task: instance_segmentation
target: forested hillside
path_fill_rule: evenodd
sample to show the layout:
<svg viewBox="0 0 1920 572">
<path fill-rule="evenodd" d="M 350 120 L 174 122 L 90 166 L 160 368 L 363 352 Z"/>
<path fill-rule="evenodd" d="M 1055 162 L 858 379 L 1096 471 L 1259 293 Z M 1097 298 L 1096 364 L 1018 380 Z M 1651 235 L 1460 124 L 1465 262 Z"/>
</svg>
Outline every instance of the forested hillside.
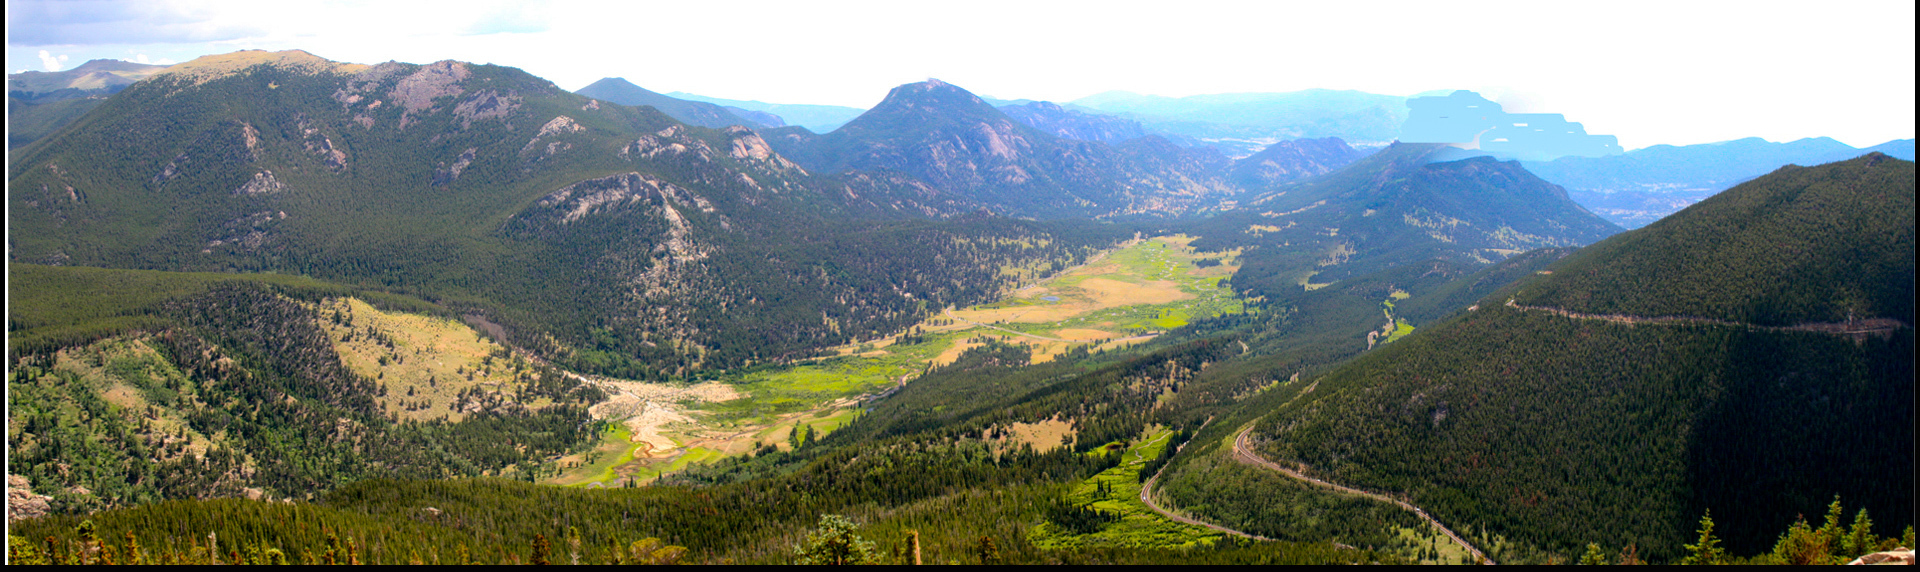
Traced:
<svg viewBox="0 0 1920 572">
<path fill-rule="evenodd" d="M 1049 226 L 965 214 L 977 204 L 884 172 L 821 178 L 782 158 L 751 130 L 690 128 L 650 108 L 602 104 L 511 68 L 460 63 L 355 65 L 327 61 L 301 52 L 242 52 L 188 62 L 125 90 L 62 134 L 15 155 L 9 200 L 16 262 L 189 271 L 283 272 L 412 294 L 503 325 L 511 341 L 571 367 L 638 378 L 676 377 L 689 371 L 787 359 L 905 326 L 949 304 L 983 301 L 1008 285 L 1002 267 L 1064 266 L 1131 232 L 1097 225 Z"/>
<path fill-rule="evenodd" d="M 1787 514 L 1815 510 L 1836 495 L 1887 523 L 1912 522 L 1913 332 L 1909 313 L 1867 334 L 1824 328 L 1785 329 L 1763 325 L 1835 318 L 1836 309 L 1896 298 L 1874 292 L 1912 292 L 1913 165 L 1908 162 L 1871 156 L 1853 161 L 1773 173 L 1659 223 L 1582 250 L 1530 278 L 1480 300 L 1475 310 L 1366 355 L 1314 382 L 1312 393 L 1271 409 L 1255 430 L 1268 457 L 1302 462 L 1330 480 L 1405 494 L 1442 519 L 1564 554 L 1588 542 L 1614 547 L 1631 545 L 1655 560 L 1676 558 L 1708 510 L 1731 551 L 1746 555 L 1766 550 Z M 1708 297 L 1689 295 L 1698 283 L 1719 284 Z M 1747 288 L 1725 283 L 1765 275 Z M 1868 284 L 1852 297 L 1829 294 Z M 1660 316 L 1686 316 L 1694 320 L 1648 321 Z"/>
<path fill-rule="evenodd" d="M 228 275 L 17 266 L 11 280 L 16 301 L 87 301 L 86 305 L 25 304 L 10 323 L 14 341 L 10 349 L 8 438 L 10 467 L 50 494 L 55 512 L 81 512 L 169 499 L 236 497 L 313 500 L 318 493 L 368 478 L 441 478 L 504 474 L 529 479 L 554 457 L 589 443 L 598 429 L 585 407 L 604 398 L 600 391 L 549 367 L 510 359 L 504 349 L 465 365 L 488 370 L 478 384 L 448 376 L 445 408 L 454 413 L 425 419 L 407 414 L 415 404 L 428 400 L 383 371 L 366 373 L 347 364 L 345 347 L 359 338 L 379 347 L 380 363 L 463 358 L 396 343 L 394 333 L 329 302 L 358 294 L 394 310 L 433 311 L 425 302 L 305 280 L 277 280 Z"/>
<path fill-rule="evenodd" d="M 1024 121 L 938 79 L 896 87 L 882 103 L 830 133 L 734 125 L 721 107 L 638 93 L 671 110 L 567 92 L 515 68 L 461 63 L 348 65 L 297 51 L 206 56 L 131 85 L 56 133 L 9 155 L 9 470 L 47 498 L 52 515 L 10 522 L 10 563 L 632 563 L 1267 564 L 1831 561 L 1911 538 L 1913 515 L 1914 163 L 1880 155 L 1773 172 L 1639 230 L 1621 231 L 1514 161 L 1442 161 L 1440 144 L 1394 144 L 1370 154 L 1338 139 L 1274 141 L 1275 134 L 1341 127 L 1375 133 L 1398 98 L 1329 91 L 1173 99 L 1111 94 L 1088 99 L 1134 115 L 1121 120 L 1032 103 Z M 1146 133 L 1172 124 L 1266 149 L 1242 160 Z M 1208 118 L 1278 100 L 1303 108 L 1235 127 Z M 1840 506 L 1864 510 L 1843 530 Z"/>
<path fill-rule="evenodd" d="M 1516 163 L 1481 158 L 1449 162 L 1429 162 L 1429 155 L 1443 148 L 1437 145 L 1396 144 L 1335 171 L 1309 179 L 1283 184 L 1240 200 L 1241 208 L 1194 224 L 1189 231 L 1204 236 L 1194 246 L 1209 250 L 1242 249 L 1244 266 L 1233 279 L 1234 288 L 1245 295 L 1272 297 L 1394 267 L 1435 259 L 1470 265 L 1487 264 L 1535 248 L 1577 246 L 1591 243 L 1621 230 L 1572 203 L 1563 190 L 1528 173 Z"/>
</svg>

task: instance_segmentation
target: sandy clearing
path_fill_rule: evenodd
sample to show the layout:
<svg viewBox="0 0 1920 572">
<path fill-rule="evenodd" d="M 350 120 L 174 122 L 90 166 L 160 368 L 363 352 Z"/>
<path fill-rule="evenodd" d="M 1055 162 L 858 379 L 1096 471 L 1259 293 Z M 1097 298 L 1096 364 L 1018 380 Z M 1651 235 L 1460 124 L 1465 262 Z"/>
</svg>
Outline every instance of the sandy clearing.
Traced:
<svg viewBox="0 0 1920 572">
<path fill-rule="evenodd" d="M 982 345 L 970 341 L 962 340 L 956 342 L 933 359 L 932 362 L 935 367 L 942 367 L 952 364 L 967 350 Z"/>
<path fill-rule="evenodd" d="M 1141 304 L 1163 304 L 1193 298 L 1193 295 L 1182 291 L 1177 283 L 1162 280 L 1150 281 L 1139 284 L 1133 284 L 1105 278 L 1089 278 L 1079 282 L 1079 287 L 1087 291 L 1102 308 Z"/>
<path fill-rule="evenodd" d="M 718 402 L 738 399 L 746 396 L 727 384 L 716 382 L 708 382 L 691 386 L 600 379 L 568 373 L 578 379 L 599 385 L 609 391 L 609 399 L 589 408 L 589 414 L 598 419 L 621 419 L 632 435 L 630 441 L 647 443 L 651 453 L 656 454 L 676 448 L 676 443 L 662 432 L 668 424 L 695 421 L 681 411 L 680 402 Z"/>
<path fill-rule="evenodd" d="M 1017 443 L 1027 443 L 1037 452 L 1045 452 L 1062 446 L 1067 437 L 1076 434 L 1070 423 L 1056 418 L 1033 423 L 1013 423 L 1008 428 L 1012 434 L 1000 439 Z"/>
</svg>

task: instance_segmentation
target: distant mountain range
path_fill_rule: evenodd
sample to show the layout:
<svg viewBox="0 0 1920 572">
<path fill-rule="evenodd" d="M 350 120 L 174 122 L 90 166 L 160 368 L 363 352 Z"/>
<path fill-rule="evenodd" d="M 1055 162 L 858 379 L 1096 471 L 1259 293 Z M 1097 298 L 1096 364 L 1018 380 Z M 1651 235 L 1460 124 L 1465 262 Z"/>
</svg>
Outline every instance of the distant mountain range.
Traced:
<svg viewBox="0 0 1920 572">
<path fill-rule="evenodd" d="M 1876 151 L 1911 161 L 1914 157 L 1914 140 L 1896 140 L 1861 150 L 1823 136 L 1779 144 L 1753 137 L 1717 143 L 1682 146 L 1657 145 L 1613 156 L 1601 157 L 1564 157 L 1551 161 L 1522 161 L 1528 170 L 1567 189 L 1572 198 L 1609 220 L 1628 228 L 1643 226 L 1734 185 L 1791 164 L 1805 166 L 1845 160 Z"/>
<path fill-rule="evenodd" d="M 1013 104 L 997 106 L 999 110 L 1008 116 L 1038 130 L 1063 138 L 1098 142 L 1114 145 L 1150 134 L 1138 122 L 1110 115 L 1091 113 L 1066 108 L 1051 102 L 1029 102 L 1022 104 Z"/>
<path fill-rule="evenodd" d="M 1620 228 L 1591 214 L 1569 199 L 1562 189 L 1531 174 L 1516 163 L 1483 158 L 1446 162 L 1430 162 L 1443 145 L 1399 143 L 1322 175 L 1275 186 L 1240 198 L 1238 209 L 1196 224 L 1196 247 L 1212 250 L 1243 249 L 1242 267 L 1232 280 L 1235 289 L 1248 295 L 1271 297 L 1393 267 L 1436 259 L 1464 265 L 1484 264 L 1537 248 L 1586 245 L 1620 232 Z"/>
<path fill-rule="evenodd" d="M 8 149 L 25 146 L 57 130 L 91 110 L 107 97 L 142 79 L 153 75 L 168 67 L 112 60 L 99 59 L 89 61 L 69 70 L 54 72 L 29 71 L 7 75 L 8 121 Z"/>
<path fill-rule="evenodd" d="M 1370 153 L 1354 149 L 1338 138 L 1329 137 L 1321 139 L 1301 139 L 1278 142 L 1253 155 L 1237 161 L 1230 175 L 1231 181 L 1245 189 L 1263 191 L 1276 184 L 1303 179 L 1334 171 Z"/>
<path fill-rule="evenodd" d="M 817 133 L 828 133 L 866 111 L 858 108 L 828 105 L 768 103 L 757 101 L 723 99 L 675 91 L 667 94 L 672 97 L 685 100 L 711 103 L 732 108 L 772 114 L 782 119 L 785 125 L 801 126 Z"/>
<path fill-rule="evenodd" d="M 1055 136 L 1015 120 L 968 91 L 935 79 L 894 88 L 883 102 L 833 132 L 823 135 L 792 127 L 768 131 L 767 139 L 779 153 L 815 172 L 834 173 L 851 170 L 904 172 L 936 188 L 1015 215 L 1051 218 L 1087 216 L 1163 216 L 1194 212 L 1235 192 L 1222 178 L 1231 161 L 1211 149 L 1184 149 L 1174 145 L 1143 140 L 1118 147 Z"/>
<path fill-rule="evenodd" d="M 1065 105 L 1137 120 L 1146 129 L 1204 141 L 1221 149 L 1231 157 L 1246 157 L 1276 142 L 1289 139 L 1339 137 L 1358 146 L 1377 147 L 1395 140 L 1409 113 L 1404 97 L 1349 91 L 1316 89 L 1295 92 L 1198 95 L 1180 98 L 1150 96 L 1118 91 L 1098 94 L 1069 102 Z"/>
<path fill-rule="evenodd" d="M 731 108 L 704 102 L 683 100 L 656 93 L 631 83 L 622 78 L 605 78 L 574 92 L 579 94 L 623 105 L 640 105 L 651 106 L 684 123 L 717 128 L 738 125 L 760 128 L 785 125 L 780 117 L 765 113 L 745 109 Z"/>
</svg>

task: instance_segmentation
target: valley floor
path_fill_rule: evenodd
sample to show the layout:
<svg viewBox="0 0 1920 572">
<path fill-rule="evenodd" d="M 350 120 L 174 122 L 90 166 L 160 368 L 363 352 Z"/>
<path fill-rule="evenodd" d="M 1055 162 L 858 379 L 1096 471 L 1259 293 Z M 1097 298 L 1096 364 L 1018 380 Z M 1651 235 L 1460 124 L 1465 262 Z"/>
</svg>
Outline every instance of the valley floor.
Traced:
<svg viewBox="0 0 1920 572">
<path fill-rule="evenodd" d="M 1001 300 L 968 308 L 950 308 L 897 335 L 835 348 L 834 355 L 789 366 L 758 368 L 692 387 L 587 377 L 607 390 L 612 400 L 593 408 L 596 418 L 619 421 L 593 450 L 557 460 L 559 474 L 541 480 L 549 484 L 592 487 L 642 484 L 691 465 L 744 454 L 769 446 L 789 451 L 796 433 L 823 436 L 852 419 L 860 402 L 904 385 L 930 368 L 950 364 L 964 352 L 992 341 L 1028 346 L 1035 362 L 1044 362 L 1071 349 L 1112 350 L 1151 340 L 1163 331 L 1185 325 L 1191 320 L 1242 312 L 1244 303 L 1220 283 L 1238 269 L 1234 253 L 1199 253 L 1190 246 L 1195 237 L 1180 235 L 1133 240 L 1090 258 L 1087 262 L 1013 291 Z"/>
</svg>

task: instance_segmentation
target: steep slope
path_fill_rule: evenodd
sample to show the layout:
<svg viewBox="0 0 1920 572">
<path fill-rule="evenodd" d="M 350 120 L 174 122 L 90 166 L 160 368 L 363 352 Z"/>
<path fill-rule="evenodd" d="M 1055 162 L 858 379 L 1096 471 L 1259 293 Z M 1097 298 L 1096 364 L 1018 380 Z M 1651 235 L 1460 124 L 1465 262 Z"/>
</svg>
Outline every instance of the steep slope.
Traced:
<svg viewBox="0 0 1920 572">
<path fill-rule="evenodd" d="M 1429 164 L 1429 156 L 1443 147 L 1433 144 L 1396 144 L 1328 174 L 1282 185 L 1242 201 L 1239 209 L 1199 225 L 1196 247 L 1214 250 L 1245 248 L 1244 266 L 1234 279 L 1235 289 L 1249 295 L 1272 296 L 1394 266 L 1438 258 L 1459 263 L 1482 264 L 1535 248 L 1585 245 L 1620 231 L 1571 202 L 1560 188 L 1531 175 L 1514 162 L 1497 162 L 1487 158 Z"/>
<path fill-rule="evenodd" d="M 1421 331 L 1313 381 L 1314 389 L 1271 409 L 1255 430 L 1269 458 L 1302 462 L 1323 478 L 1369 489 L 1402 493 L 1443 520 L 1565 555 L 1591 541 L 1612 549 L 1630 544 L 1657 560 L 1676 558 L 1707 510 L 1732 553 L 1751 554 L 1768 548 L 1789 513 L 1816 514 L 1836 495 L 1895 529 L 1912 522 L 1914 166 L 1909 162 L 1873 155 L 1846 162 L 1780 171 L 1736 187 L 1668 219 L 1580 250 L 1532 277 L 1480 300 L 1477 309 Z M 1813 320 L 1839 320 L 1831 327 L 1805 325 Z"/>
<path fill-rule="evenodd" d="M 1686 146 L 1657 145 L 1609 157 L 1565 157 L 1552 161 L 1522 161 L 1528 170 L 1567 189 L 1573 198 L 1607 219 L 1630 228 L 1638 228 L 1732 186 L 1787 165 L 1816 165 L 1853 158 L 1877 150 L 1905 160 L 1913 160 L 1911 141 L 1907 141 L 1903 155 L 1897 141 L 1866 149 L 1857 149 L 1824 136 L 1783 143 L 1774 143 L 1755 138 Z"/>
<path fill-rule="evenodd" d="M 1227 164 L 1206 151 L 1154 145 L 1128 152 L 1097 143 L 1058 138 L 1015 121 L 966 90 L 935 80 L 895 87 L 880 104 L 830 134 L 816 135 L 798 127 L 769 131 L 768 140 L 780 153 L 816 172 L 836 173 L 848 170 L 891 170 L 909 174 L 935 188 L 1021 216 L 1052 217 L 1147 215 L 1174 215 L 1201 209 L 1231 190 L 1219 176 Z M 1139 151 L 1153 154 L 1151 161 L 1143 161 Z"/>
<path fill-rule="evenodd" d="M 1039 226 L 990 217 L 918 220 L 920 216 L 950 217 L 978 206 L 884 171 L 840 178 L 815 176 L 776 153 L 751 129 L 688 127 L 650 108 L 601 104 L 514 69 L 452 62 L 366 66 L 334 63 L 302 52 L 241 52 L 189 62 L 126 89 L 59 136 L 18 155 L 9 198 L 13 261 L 148 269 L 285 272 L 417 294 L 498 321 L 521 344 L 577 369 L 646 378 L 784 359 L 911 324 L 928 311 L 993 295 L 1004 283 L 1001 266 L 1068 263 L 1119 230 L 1060 235 Z"/>
<path fill-rule="evenodd" d="M 636 85 L 622 78 L 604 78 L 574 92 L 581 95 L 623 105 L 653 107 L 683 123 L 705 127 L 720 128 L 735 125 L 754 127 L 778 126 L 781 124 L 762 121 L 750 121 L 718 105 L 702 102 L 681 100 L 654 92 Z"/>
</svg>

